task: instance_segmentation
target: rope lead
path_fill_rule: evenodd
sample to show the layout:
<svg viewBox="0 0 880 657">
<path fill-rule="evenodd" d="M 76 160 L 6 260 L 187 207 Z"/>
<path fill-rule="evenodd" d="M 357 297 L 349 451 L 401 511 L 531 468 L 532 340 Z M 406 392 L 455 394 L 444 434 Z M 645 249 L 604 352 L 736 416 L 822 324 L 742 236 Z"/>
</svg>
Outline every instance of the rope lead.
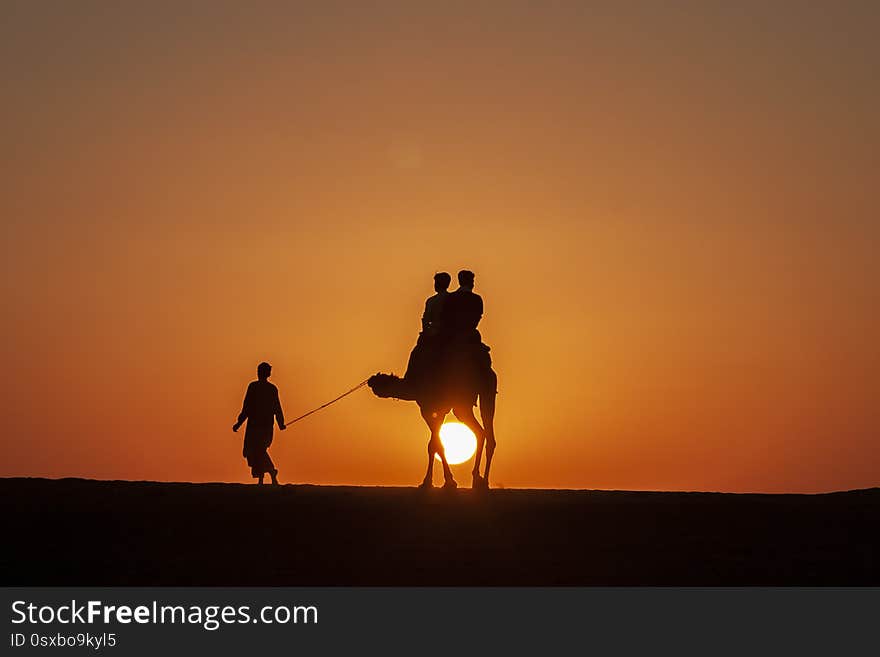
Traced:
<svg viewBox="0 0 880 657">
<path fill-rule="evenodd" d="M 296 418 L 288 422 L 284 422 L 286 427 L 297 422 L 320 410 L 321 410 L 342 399 L 367 384 L 369 378 L 367 378 L 346 392 L 330 401 Z"/>
</svg>

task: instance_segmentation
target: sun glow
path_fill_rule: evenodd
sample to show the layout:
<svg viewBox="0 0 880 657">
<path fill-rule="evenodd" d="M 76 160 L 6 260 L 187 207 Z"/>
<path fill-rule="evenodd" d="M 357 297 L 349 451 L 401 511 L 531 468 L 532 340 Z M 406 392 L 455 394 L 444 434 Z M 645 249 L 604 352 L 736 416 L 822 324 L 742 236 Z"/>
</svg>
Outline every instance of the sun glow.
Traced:
<svg viewBox="0 0 880 657">
<path fill-rule="evenodd" d="M 447 422 L 442 425 L 440 429 L 440 439 L 446 453 L 447 461 L 451 464 L 460 464 L 470 459 L 476 451 L 476 438 L 472 430 L 462 423 L 456 422 Z"/>
</svg>

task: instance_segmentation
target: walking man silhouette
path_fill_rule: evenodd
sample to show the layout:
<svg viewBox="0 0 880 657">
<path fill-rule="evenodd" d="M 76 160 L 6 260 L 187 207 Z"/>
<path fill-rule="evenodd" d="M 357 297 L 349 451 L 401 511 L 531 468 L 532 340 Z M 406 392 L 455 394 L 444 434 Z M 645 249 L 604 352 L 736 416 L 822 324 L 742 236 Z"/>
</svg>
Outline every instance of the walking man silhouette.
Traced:
<svg viewBox="0 0 880 657">
<path fill-rule="evenodd" d="M 276 419 L 280 430 L 286 429 L 277 387 L 268 381 L 271 371 L 271 365 L 263 361 L 257 368 L 258 380 L 252 382 L 248 385 L 241 412 L 232 428 L 235 433 L 247 419 L 247 424 L 243 447 L 243 455 L 251 469 L 252 476 L 262 485 L 266 473 L 270 474 L 273 485 L 278 485 L 277 471 L 267 451 L 273 440 L 274 424 Z"/>
</svg>

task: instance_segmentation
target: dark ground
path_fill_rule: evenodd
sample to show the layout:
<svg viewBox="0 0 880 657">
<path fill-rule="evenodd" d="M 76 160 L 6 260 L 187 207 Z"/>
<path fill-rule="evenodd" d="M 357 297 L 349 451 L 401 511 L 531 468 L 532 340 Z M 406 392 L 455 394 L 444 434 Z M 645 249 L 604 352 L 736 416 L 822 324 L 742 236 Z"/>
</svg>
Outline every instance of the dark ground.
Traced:
<svg viewBox="0 0 880 657">
<path fill-rule="evenodd" d="M 278 489 L 242 485 L 26 479 L 0 479 L 3 534 L 2 585 L 880 585 L 880 489 L 816 495 L 788 495 L 532 490 L 497 490 L 484 497 L 465 489 L 448 494 L 438 490 L 425 494 L 411 488 L 284 486 Z"/>
</svg>

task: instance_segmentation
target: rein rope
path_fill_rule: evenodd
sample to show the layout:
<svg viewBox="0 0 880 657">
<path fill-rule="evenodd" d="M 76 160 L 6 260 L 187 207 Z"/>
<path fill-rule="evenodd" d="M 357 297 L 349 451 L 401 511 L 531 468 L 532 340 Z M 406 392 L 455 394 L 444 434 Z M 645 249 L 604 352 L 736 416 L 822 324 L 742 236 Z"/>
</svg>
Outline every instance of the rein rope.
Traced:
<svg viewBox="0 0 880 657">
<path fill-rule="evenodd" d="M 297 422 L 327 407 L 349 395 L 366 385 L 369 380 L 369 377 L 349 390 L 335 398 L 308 412 L 290 421 L 285 422 L 285 426 L 288 426 Z"/>
</svg>

